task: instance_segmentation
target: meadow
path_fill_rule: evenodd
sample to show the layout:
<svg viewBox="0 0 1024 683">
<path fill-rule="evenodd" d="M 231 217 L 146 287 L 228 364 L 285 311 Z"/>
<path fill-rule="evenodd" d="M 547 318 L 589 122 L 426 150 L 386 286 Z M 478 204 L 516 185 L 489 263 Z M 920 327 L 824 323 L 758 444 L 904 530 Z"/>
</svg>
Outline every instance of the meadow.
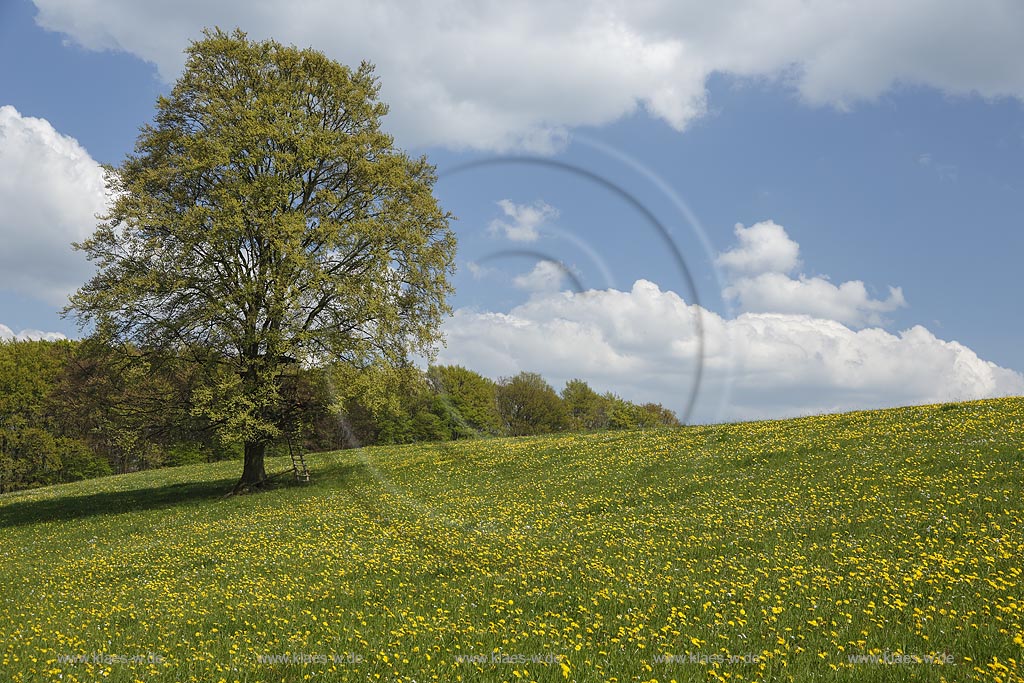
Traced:
<svg viewBox="0 0 1024 683">
<path fill-rule="evenodd" d="M 417 681 L 1019 681 L 1024 657 L 1024 399 L 1016 398 L 729 425 L 484 440 L 343 451 L 309 456 L 314 482 L 302 485 L 287 481 L 270 493 L 224 498 L 239 473 L 238 462 L 196 465 L 89 480 L 0 496 L 0 671 L 11 681 Z M 272 459 L 268 471 L 287 470 L 287 459 Z"/>
</svg>

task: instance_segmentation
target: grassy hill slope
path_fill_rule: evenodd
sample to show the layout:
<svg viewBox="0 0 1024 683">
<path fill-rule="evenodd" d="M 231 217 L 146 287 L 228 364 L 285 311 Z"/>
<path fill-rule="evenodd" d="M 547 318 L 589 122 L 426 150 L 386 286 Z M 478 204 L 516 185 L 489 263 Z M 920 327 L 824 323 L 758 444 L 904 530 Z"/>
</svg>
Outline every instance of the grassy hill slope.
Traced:
<svg viewBox="0 0 1024 683">
<path fill-rule="evenodd" d="M 1020 680 L 1024 646 L 1024 486 L 1024 398 L 676 430 L 555 436 L 369 449 L 311 456 L 312 485 L 287 485 L 266 495 L 223 498 L 237 476 L 238 462 L 193 466 L 100 479 L 0 496 L 0 669 L 15 681 L 221 681 L 376 680 L 429 681 Z M 286 461 L 274 460 L 270 471 L 286 470 Z"/>
</svg>

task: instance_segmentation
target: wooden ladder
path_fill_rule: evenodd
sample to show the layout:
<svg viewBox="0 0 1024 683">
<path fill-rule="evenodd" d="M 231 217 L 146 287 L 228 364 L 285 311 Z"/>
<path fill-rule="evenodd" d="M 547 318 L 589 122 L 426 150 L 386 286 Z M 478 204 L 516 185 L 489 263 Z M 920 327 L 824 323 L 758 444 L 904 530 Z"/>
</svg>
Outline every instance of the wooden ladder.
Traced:
<svg viewBox="0 0 1024 683">
<path fill-rule="evenodd" d="M 293 471 L 296 481 L 301 482 L 310 482 L 310 473 L 307 466 L 302 449 L 295 449 L 292 445 L 290 438 L 288 441 L 289 451 L 291 459 Z"/>
</svg>

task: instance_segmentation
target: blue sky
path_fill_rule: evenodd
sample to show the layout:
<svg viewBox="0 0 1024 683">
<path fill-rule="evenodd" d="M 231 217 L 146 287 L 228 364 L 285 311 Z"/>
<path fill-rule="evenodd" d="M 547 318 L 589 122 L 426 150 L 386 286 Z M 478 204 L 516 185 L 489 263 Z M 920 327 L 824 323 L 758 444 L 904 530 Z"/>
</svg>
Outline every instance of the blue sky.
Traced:
<svg viewBox="0 0 1024 683">
<path fill-rule="evenodd" d="M 702 11 L 655 2 L 571 13 L 541 4 L 448 4 L 441 13 L 408 15 L 385 1 L 374 14 L 356 2 L 338 12 L 309 0 L 298 10 L 284 3 L 185 3 L 169 14 L 155 3 L 107 0 L 87 9 L 68 0 L 9 0 L 0 11 L 0 139 L 0 335 L 77 334 L 73 322 L 57 316 L 60 298 L 90 271 L 65 245 L 90 231 L 91 207 L 102 206 L 95 163 L 118 164 L 181 67 L 181 51 L 206 25 L 239 26 L 252 34 L 319 49 L 344 62 L 375 61 L 392 112 L 385 121 L 401 146 L 428 155 L 440 169 L 437 197 L 453 213 L 460 242 L 453 316 L 440 361 L 461 363 L 497 378 L 523 369 L 540 371 L 556 386 L 577 375 L 634 400 L 657 400 L 696 420 L 743 419 L 1024 392 L 1024 321 L 1018 277 L 1024 213 L 1024 10 L 993 0 L 970 10 L 956 4 L 803 5 L 744 3 Z M 666 229 L 694 281 L 692 289 L 650 216 Z M 705 367 L 695 403 L 689 401 L 698 363 Z M 702 321 L 704 353 L 698 356 L 697 318 Z"/>
</svg>

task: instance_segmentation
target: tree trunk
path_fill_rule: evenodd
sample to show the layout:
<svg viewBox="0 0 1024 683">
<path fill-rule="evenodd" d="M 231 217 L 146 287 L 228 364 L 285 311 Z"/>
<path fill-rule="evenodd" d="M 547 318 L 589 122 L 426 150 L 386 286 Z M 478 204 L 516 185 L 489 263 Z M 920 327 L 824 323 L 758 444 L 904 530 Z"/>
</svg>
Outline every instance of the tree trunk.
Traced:
<svg viewBox="0 0 1024 683">
<path fill-rule="evenodd" d="M 243 473 L 241 478 L 235 487 L 234 492 L 238 493 L 263 489 L 267 482 L 267 476 L 265 470 L 264 462 L 266 447 L 266 442 L 245 442 L 244 447 L 244 460 Z"/>
</svg>

